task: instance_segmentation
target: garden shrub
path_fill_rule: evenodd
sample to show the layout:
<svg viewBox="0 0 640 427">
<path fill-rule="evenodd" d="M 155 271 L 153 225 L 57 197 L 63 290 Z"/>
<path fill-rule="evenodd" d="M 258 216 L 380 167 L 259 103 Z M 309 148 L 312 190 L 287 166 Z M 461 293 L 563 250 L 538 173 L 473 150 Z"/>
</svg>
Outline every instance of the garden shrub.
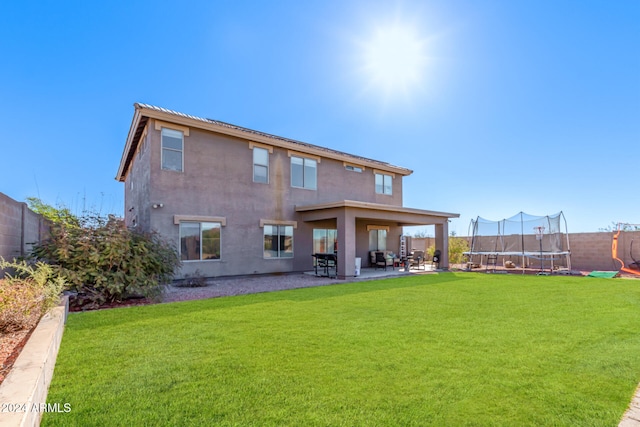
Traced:
<svg viewBox="0 0 640 427">
<path fill-rule="evenodd" d="M 28 265 L 26 261 L 16 262 L 9 262 L 0 257 L 0 270 L 6 270 L 4 279 L 0 281 L 0 332 L 6 333 L 34 327 L 42 316 L 59 302 L 60 295 L 65 285 L 64 279 L 59 276 L 54 276 L 54 269 L 45 263 L 39 262 L 34 265 Z"/>
<path fill-rule="evenodd" d="M 175 248 L 167 243 L 156 233 L 143 233 L 126 228 L 123 221 L 111 216 L 107 218 L 87 215 L 80 218 L 80 226 L 76 227 L 61 223 L 52 224 L 50 238 L 34 247 L 33 254 L 36 258 L 52 264 L 56 270 L 68 283 L 68 289 L 77 294 L 70 301 L 71 305 L 86 308 L 96 308 L 102 304 L 116 302 L 135 297 L 157 297 L 161 291 L 161 284 L 168 282 L 173 278 L 174 271 L 180 264 L 179 256 Z"/>
<path fill-rule="evenodd" d="M 448 250 L 449 262 L 451 264 L 458 264 L 463 263 L 465 259 L 464 252 L 469 251 L 469 244 L 467 240 L 463 238 L 457 237 L 454 234 L 449 237 L 449 252 Z M 432 259 L 435 251 L 435 246 L 431 245 L 427 250 L 428 259 Z"/>
<path fill-rule="evenodd" d="M 468 241 L 463 238 L 453 236 L 449 236 L 449 262 L 452 264 L 459 264 L 465 261 L 464 253 L 470 250 Z"/>
</svg>

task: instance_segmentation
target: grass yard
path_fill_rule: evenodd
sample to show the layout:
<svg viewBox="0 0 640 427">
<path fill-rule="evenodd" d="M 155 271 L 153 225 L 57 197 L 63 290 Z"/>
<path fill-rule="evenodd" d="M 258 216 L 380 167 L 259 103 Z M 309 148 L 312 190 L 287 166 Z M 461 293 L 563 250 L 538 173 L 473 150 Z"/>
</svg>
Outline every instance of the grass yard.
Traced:
<svg viewBox="0 0 640 427">
<path fill-rule="evenodd" d="M 548 277 L 470 273 L 444 273 L 188 302 L 70 314 L 47 402 L 71 405 L 70 413 L 44 413 L 43 426 L 140 426 L 144 425 L 337 426 L 465 426 L 617 426 L 640 380 L 640 281 L 572 277 Z"/>
</svg>

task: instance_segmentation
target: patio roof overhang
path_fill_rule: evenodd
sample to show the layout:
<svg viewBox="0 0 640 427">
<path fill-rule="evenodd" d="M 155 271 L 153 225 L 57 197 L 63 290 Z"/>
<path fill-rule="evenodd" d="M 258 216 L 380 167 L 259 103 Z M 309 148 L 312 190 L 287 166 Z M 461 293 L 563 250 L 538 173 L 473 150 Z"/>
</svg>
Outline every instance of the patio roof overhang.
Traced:
<svg viewBox="0 0 640 427">
<path fill-rule="evenodd" d="M 458 218 L 461 214 L 433 211 L 382 204 L 347 200 L 318 204 L 300 206 L 296 206 L 295 209 L 302 217 L 303 221 L 313 221 L 336 218 L 341 211 L 350 210 L 355 218 L 361 218 L 390 221 L 395 222 L 400 226 L 432 225 L 445 223 L 451 218 Z"/>
<path fill-rule="evenodd" d="M 338 233 L 338 247 L 342 248 L 338 253 L 338 271 L 338 277 L 343 278 L 353 276 L 355 269 L 354 260 L 356 256 L 356 219 L 362 219 L 371 220 L 397 224 L 397 226 L 435 225 L 435 237 L 436 247 L 442 251 L 442 259 L 440 264 L 444 268 L 448 268 L 448 219 L 459 217 L 459 214 L 424 210 L 392 205 L 346 200 L 318 204 L 298 206 L 294 208 L 304 222 L 308 222 L 332 219 L 336 219 L 336 226 Z"/>
</svg>

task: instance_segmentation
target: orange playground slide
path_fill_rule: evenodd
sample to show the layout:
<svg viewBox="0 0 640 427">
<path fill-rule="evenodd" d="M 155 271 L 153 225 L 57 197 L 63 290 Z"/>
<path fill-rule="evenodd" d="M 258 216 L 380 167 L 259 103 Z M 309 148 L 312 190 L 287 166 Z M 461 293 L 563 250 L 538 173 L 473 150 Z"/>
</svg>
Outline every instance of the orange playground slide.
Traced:
<svg viewBox="0 0 640 427">
<path fill-rule="evenodd" d="M 622 230 L 622 223 L 618 223 L 618 229 L 616 233 L 613 237 L 612 246 L 612 256 L 614 260 L 618 261 L 621 265 L 620 271 L 636 275 L 640 275 L 640 270 L 633 270 L 625 266 L 624 261 L 618 257 L 618 238 Z M 634 259 L 635 265 L 640 266 L 640 264 Z M 631 243 L 631 249 L 633 246 L 633 240 Z"/>
</svg>

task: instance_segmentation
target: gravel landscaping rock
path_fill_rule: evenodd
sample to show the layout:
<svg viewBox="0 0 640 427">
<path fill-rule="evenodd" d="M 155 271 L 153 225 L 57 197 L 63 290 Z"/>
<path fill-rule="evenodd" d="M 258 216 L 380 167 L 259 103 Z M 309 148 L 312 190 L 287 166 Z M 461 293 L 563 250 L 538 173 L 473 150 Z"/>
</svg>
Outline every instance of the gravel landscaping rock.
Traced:
<svg viewBox="0 0 640 427">
<path fill-rule="evenodd" d="M 188 287 L 168 285 L 165 290 L 162 300 L 164 302 L 174 302 L 228 296 L 248 294 L 328 285 L 339 283 L 345 283 L 345 280 L 323 277 L 318 277 L 308 274 L 298 273 L 296 274 L 287 274 L 250 276 L 208 279 L 207 286 L 190 288 Z"/>
</svg>

